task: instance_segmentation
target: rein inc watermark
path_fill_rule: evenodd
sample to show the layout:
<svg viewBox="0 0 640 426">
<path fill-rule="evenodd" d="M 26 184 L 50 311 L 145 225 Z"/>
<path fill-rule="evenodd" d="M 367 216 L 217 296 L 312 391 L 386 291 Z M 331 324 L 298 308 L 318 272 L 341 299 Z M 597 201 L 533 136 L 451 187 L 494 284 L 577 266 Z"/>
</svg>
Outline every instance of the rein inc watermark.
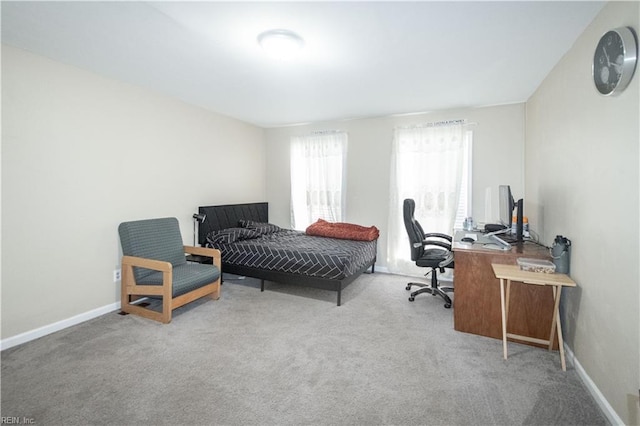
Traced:
<svg viewBox="0 0 640 426">
<path fill-rule="evenodd" d="M 0 424 L 5 425 L 3 424 L 23 425 L 21 424 L 28 425 L 32 425 L 36 424 L 36 423 L 35 419 L 31 417 L 19 416 L 1 416 L 0 419 Z"/>
</svg>

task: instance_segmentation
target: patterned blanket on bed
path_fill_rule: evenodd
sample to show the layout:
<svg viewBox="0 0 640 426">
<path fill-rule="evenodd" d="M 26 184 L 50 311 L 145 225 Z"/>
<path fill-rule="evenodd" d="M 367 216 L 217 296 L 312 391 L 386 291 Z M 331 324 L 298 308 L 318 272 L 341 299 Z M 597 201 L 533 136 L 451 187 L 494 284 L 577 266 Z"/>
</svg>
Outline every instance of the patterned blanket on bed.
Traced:
<svg viewBox="0 0 640 426">
<path fill-rule="evenodd" d="M 221 250 L 223 264 L 241 265 L 256 268 L 331 279 L 342 279 L 354 274 L 361 268 L 375 259 L 377 241 L 355 241 L 307 235 L 303 232 L 283 229 L 271 224 L 245 223 L 246 227 L 230 228 L 212 232 L 207 238 L 208 246 Z"/>
</svg>

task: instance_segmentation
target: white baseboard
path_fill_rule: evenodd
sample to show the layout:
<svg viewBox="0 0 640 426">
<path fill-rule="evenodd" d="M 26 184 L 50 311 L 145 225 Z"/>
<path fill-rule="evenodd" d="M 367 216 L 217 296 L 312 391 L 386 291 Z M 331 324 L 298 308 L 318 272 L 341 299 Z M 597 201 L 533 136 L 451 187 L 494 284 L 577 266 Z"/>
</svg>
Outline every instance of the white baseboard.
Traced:
<svg viewBox="0 0 640 426">
<path fill-rule="evenodd" d="M 14 336 L 0 340 L 0 351 L 31 341 L 44 336 L 64 329 L 81 323 L 119 309 L 120 309 L 120 302 L 116 302 L 72 317 L 55 323 L 51 324 Z"/>
<path fill-rule="evenodd" d="M 564 346 L 567 359 L 574 367 L 578 375 L 594 398 L 608 420 L 613 425 L 619 425 L 624 426 L 624 423 L 594 383 L 576 358 L 571 350 L 565 342 Z"/>
</svg>

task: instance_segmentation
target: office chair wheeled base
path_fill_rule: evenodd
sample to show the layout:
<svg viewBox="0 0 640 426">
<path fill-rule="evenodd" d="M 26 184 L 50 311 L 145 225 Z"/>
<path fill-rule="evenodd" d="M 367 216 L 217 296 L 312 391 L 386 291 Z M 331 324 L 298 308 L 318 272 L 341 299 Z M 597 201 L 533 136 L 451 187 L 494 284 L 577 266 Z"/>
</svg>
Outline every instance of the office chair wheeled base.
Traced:
<svg viewBox="0 0 640 426">
<path fill-rule="evenodd" d="M 409 301 L 413 302 L 415 300 L 415 296 L 422 293 L 428 293 L 434 295 L 432 296 L 438 295 L 443 298 L 445 302 L 444 307 L 448 309 L 452 307 L 452 301 L 445 291 L 453 291 L 453 288 L 449 287 L 438 287 L 434 288 L 432 287 L 422 286 L 424 287 L 410 294 Z M 421 285 L 414 283 L 409 283 L 406 289 L 410 290 L 411 285 Z"/>
<path fill-rule="evenodd" d="M 422 288 L 410 294 L 409 301 L 412 302 L 414 301 L 416 295 L 424 293 L 428 293 L 434 296 L 438 295 L 443 298 L 445 302 L 444 307 L 448 309 L 452 307 L 452 301 L 446 292 L 453 292 L 455 288 L 451 287 L 439 287 L 435 270 L 431 270 L 425 274 L 425 277 L 431 274 L 431 284 L 409 282 L 406 287 L 406 290 L 411 290 L 411 286 L 417 286 Z"/>
</svg>

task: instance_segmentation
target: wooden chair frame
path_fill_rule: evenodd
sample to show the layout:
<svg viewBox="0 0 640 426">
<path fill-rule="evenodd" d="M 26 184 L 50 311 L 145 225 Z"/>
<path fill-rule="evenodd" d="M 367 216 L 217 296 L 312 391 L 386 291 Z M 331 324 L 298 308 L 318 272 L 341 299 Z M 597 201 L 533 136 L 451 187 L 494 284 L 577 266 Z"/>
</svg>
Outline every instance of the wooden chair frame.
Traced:
<svg viewBox="0 0 640 426">
<path fill-rule="evenodd" d="M 172 264 L 168 262 L 131 256 L 122 256 L 121 303 L 121 310 L 126 313 L 134 314 L 164 323 L 170 323 L 173 310 L 204 296 L 211 295 L 211 299 L 218 300 L 221 294 L 220 288 L 222 275 L 221 255 L 219 250 L 211 248 L 188 246 L 184 246 L 185 254 L 197 255 L 213 258 L 213 264 L 220 270 L 220 275 L 217 280 L 189 292 L 176 297 L 172 297 Z M 133 267 L 141 267 L 161 272 L 163 273 L 163 285 L 137 285 L 133 271 Z M 132 302 L 148 296 L 162 296 L 162 312 L 151 310 Z"/>
</svg>

